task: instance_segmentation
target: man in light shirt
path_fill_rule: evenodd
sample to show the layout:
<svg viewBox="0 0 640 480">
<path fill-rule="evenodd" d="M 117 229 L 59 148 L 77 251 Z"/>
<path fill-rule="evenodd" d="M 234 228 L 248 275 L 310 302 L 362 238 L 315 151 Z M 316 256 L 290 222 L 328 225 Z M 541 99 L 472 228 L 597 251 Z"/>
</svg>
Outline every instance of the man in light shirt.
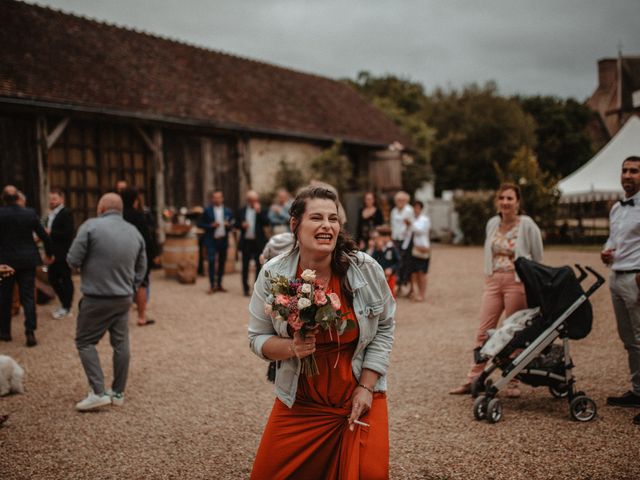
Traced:
<svg viewBox="0 0 640 480">
<path fill-rule="evenodd" d="M 414 220 L 414 211 L 411 205 L 409 205 L 410 195 L 404 191 L 398 191 L 394 197 L 394 207 L 391 211 L 390 217 L 391 237 L 394 242 L 401 253 L 401 264 L 398 271 L 398 287 L 405 285 L 408 281 L 408 273 L 407 269 L 409 256 L 410 247 L 403 248 L 403 245 L 410 234 L 410 227 Z"/>
<path fill-rule="evenodd" d="M 52 313 L 53 318 L 60 319 L 70 315 L 74 289 L 70 268 L 66 261 L 66 257 L 74 238 L 74 221 L 72 213 L 65 205 L 65 196 L 63 190 L 56 188 L 52 188 L 49 193 L 49 204 L 50 210 L 47 220 L 47 231 L 51 239 L 54 257 L 54 262 L 48 266 L 48 280 L 60 300 L 61 306 Z"/>
<path fill-rule="evenodd" d="M 610 235 L 601 254 L 602 261 L 611 268 L 609 285 L 620 338 L 627 350 L 632 389 L 621 396 L 607 398 L 607 405 L 640 408 L 640 192 L 640 156 L 632 156 L 625 159 L 622 165 L 621 180 L 625 198 L 614 205 L 610 213 Z M 634 419 L 634 423 L 640 425 L 640 413 Z"/>
<path fill-rule="evenodd" d="M 236 219 L 236 228 L 240 233 L 240 239 L 238 245 L 238 249 L 242 254 L 242 278 L 243 292 L 245 296 L 249 296 L 250 291 L 248 279 L 250 260 L 254 260 L 256 272 L 255 279 L 259 273 L 261 265 L 259 259 L 260 255 L 266 244 L 265 228 L 269 223 L 266 212 L 262 209 L 257 192 L 250 190 L 246 196 L 247 202 L 245 206 L 239 209 Z"/>
<path fill-rule="evenodd" d="M 199 222 L 198 226 L 204 230 L 203 243 L 207 250 L 208 262 L 208 269 L 210 284 L 209 294 L 217 292 L 226 292 L 226 289 L 222 286 L 228 247 L 228 236 L 233 224 L 233 215 L 231 209 L 224 206 L 224 197 L 222 191 L 216 190 L 210 195 L 211 203 L 204 211 Z"/>
</svg>

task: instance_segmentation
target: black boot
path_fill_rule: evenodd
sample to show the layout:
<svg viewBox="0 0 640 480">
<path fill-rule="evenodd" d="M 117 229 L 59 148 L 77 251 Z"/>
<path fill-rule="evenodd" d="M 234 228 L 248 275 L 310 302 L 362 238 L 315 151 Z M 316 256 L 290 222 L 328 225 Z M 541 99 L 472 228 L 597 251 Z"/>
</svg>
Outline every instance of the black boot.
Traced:
<svg viewBox="0 0 640 480">
<path fill-rule="evenodd" d="M 30 330 L 26 332 L 26 346 L 28 347 L 32 347 L 37 345 L 37 342 L 35 336 L 34 331 Z"/>
</svg>

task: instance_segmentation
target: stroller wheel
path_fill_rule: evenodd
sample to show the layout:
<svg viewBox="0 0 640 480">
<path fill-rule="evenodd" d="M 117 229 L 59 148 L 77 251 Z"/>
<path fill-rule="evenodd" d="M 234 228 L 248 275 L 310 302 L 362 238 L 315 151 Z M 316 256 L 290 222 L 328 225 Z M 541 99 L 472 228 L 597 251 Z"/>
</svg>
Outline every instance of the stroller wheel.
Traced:
<svg viewBox="0 0 640 480">
<path fill-rule="evenodd" d="M 565 398 L 569 394 L 569 390 L 566 384 L 558 384 L 556 385 L 549 385 L 549 391 L 554 398 Z"/>
<path fill-rule="evenodd" d="M 502 417 L 503 409 L 500 399 L 496 398 L 490 400 L 487 407 L 487 420 L 491 423 L 496 423 L 500 421 Z"/>
<path fill-rule="evenodd" d="M 473 410 L 474 416 L 476 420 L 484 420 L 487 416 L 487 405 L 488 403 L 485 395 L 479 395 L 475 400 L 473 406 Z"/>
<path fill-rule="evenodd" d="M 583 395 L 574 397 L 570 404 L 570 414 L 572 419 L 576 421 L 585 422 L 591 421 L 596 417 L 597 411 L 596 403 L 590 398 Z"/>
</svg>

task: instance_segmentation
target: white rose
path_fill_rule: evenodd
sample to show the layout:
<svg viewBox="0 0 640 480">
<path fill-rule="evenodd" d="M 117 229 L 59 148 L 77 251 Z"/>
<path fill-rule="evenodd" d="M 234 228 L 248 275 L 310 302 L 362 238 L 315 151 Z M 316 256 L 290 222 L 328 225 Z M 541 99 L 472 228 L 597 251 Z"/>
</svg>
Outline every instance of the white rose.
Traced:
<svg viewBox="0 0 640 480">
<path fill-rule="evenodd" d="M 308 307 L 312 304 L 310 300 L 304 297 L 299 299 L 297 304 L 298 308 L 298 310 L 301 310 Z"/>
<path fill-rule="evenodd" d="M 302 272 L 301 277 L 305 282 L 314 282 L 316 278 L 316 274 L 315 270 L 314 270 L 307 269 Z"/>
<path fill-rule="evenodd" d="M 306 283 L 302 285 L 301 290 L 303 293 L 307 294 L 311 293 L 311 291 L 312 289 L 310 284 Z"/>
</svg>

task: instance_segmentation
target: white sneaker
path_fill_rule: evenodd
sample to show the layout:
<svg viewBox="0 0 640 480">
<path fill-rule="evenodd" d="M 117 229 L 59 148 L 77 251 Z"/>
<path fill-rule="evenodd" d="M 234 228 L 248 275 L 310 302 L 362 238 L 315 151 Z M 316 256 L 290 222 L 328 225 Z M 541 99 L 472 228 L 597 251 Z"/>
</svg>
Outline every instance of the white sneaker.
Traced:
<svg viewBox="0 0 640 480">
<path fill-rule="evenodd" d="M 105 393 L 107 395 L 111 398 L 111 402 L 113 406 L 119 406 L 117 407 L 123 406 L 124 402 L 124 393 L 116 393 L 111 390 L 112 389 L 107 389 Z"/>
<path fill-rule="evenodd" d="M 61 319 L 63 318 L 71 315 L 71 310 L 67 309 L 61 307 L 52 313 L 52 317 L 55 319 Z"/>
<path fill-rule="evenodd" d="M 76 404 L 75 409 L 79 411 L 86 411 L 95 409 L 104 406 L 111 404 L 111 397 L 105 393 L 101 395 L 97 395 L 91 390 L 88 395 L 85 399 L 81 401 Z"/>
</svg>

